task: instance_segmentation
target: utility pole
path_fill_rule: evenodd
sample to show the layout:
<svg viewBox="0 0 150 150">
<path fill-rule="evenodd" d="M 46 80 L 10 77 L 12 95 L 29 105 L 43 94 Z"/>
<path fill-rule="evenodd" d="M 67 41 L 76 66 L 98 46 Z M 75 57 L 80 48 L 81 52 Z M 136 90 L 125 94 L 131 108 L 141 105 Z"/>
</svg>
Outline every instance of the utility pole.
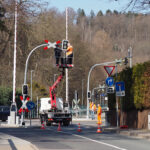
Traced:
<svg viewBox="0 0 150 150">
<path fill-rule="evenodd" d="M 30 82 L 31 86 L 31 95 L 30 93 L 31 97 L 31 102 L 32 100 L 32 76 L 33 70 L 31 70 L 31 84 Z M 32 113 L 33 111 L 31 109 L 30 114 L 30 127 L 32 123 L 31 124 Z"/>
<path fill-rule="evenodd" d="M 133 56 L 132 47 L 129 47 L 128 52 L 128 57 L 130 61 L 130 68 L 132 68 L 132 56 L 133 58 L 132 54 Z"/>
<path fill-rule="evenodd" d="M 32 100 L 32 74 L 34 70 L 31 70 L 31 102 Z"/>
<path fill-rule="evenodd" d="M 116 115 L 117 127 L 119 127 L 119 123 L 118 110 L 118 104 L 119 98 L 120 97 L 116 96 Z M 115 67 L 116 78 L 117 80 L 117 63 Z"/>
<path fill-rule="evenodd" d="M 68 104 L 69 106 L 69 91 L 68 78 L 68 68 L 64 69 L 66 70 L 66 101 Z M 66 40 L 68 40 L 68 8 L 66 8 Z"/>
<path fill-rule="evenodd" d="M 82 79 L 82 106 L 83 108 L 83 104 L 84 94 L 84 79 Z"/>
<path fill-rule="evenodd" d="M 13 98 L 11 106 L 10 115 L 8 119 L 8 124 L 14 124 L 12 125 L 17 124 L 19 123 L 18 117 L 17 119 L 16 117 L 17 108 L 15 100 L 16 88 L 16 55 L 17 39 L 17 0 L 15 0 L 15 18 L 14 33 L 14 62 L 13 66 L 14 64 L 13 71 Z"/>
<path fill-rule="evenodd" d="M 38 105 L 39 101 L 38 103 L 38 95 L 37 97 L 37 118 L 39 118 L 39 114 Z"/>
</svg>

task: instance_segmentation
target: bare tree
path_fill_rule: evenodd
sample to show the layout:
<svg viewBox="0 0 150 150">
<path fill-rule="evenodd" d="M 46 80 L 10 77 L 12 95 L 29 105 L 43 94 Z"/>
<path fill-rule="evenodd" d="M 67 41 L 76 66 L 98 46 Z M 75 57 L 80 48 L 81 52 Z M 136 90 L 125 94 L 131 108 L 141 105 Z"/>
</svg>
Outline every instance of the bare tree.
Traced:
<svg viewBox="0 0 150 150">
<path fill-rule="evenodd" d="M 126 7 L 126 9 L 131 8 L 133 10 L 146 10 L 150 9 L 150 0 L 127 0 L 129 1 Z M 116 1 L 122 1 L 120 0 L 113 0 Z"/>
</svg>

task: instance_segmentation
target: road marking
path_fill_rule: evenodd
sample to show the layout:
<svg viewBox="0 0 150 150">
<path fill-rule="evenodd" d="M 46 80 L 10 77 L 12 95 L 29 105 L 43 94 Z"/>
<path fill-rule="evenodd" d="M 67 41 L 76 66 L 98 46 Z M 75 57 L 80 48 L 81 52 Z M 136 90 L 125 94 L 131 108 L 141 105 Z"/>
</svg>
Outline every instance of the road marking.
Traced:
<svg viewBox="0 0 150 150">
<path fill-rule="evenodd" d="M 74 136 L 78 137 L 89 140 L 90 141 L 104 145 L 114 148 L 120 150 L 128 150 L 124 148 L 123 148 L 110 144 L 103 142 L 99 142 L 101 141 L 94 140 L 90 138 L 85 137 L 80 135 L 75 134 L 62 131 L 59 131 L 59 132 L 73 135 Z M 47 129 L 50 130 L 52 129 Z M 55 132 L 54 129 L 53 131 Z"/>
<path fill-rule="evenodd" d="M 72 134 L 72 135 L 85 139 L 89 140 L 93 142 L 94 142 L 105 145 L 111 147 L 121 150 L 126 150 L 128 149 L 121 148 L 114 145 L 103 142 L 102 142 L 95 140 L 82 136 L 74 134 Z M 62 130 L 62 132 L 63 132 L 63 131 Z"/>
</svg>

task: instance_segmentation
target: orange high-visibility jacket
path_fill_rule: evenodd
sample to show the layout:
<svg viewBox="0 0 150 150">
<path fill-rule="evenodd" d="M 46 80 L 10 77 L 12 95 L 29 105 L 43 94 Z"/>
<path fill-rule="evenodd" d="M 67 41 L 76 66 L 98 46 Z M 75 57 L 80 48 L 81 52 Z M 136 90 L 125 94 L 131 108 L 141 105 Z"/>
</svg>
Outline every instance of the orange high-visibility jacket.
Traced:
<svg viewBox="0 0 150 150">
<path fill-rule="evenodd" d="M 94 103 L 93 110 L 96 111 L 96 105 Z"/>
<path fill-rule="evenodd" d="M 68 56 L 72 54 L 73 54 L 73 47 L 72 46 L 68 46 L 66 53 L 66 56 Z"/>
<path fill-rule="evenodd" d="M 92 102 L 91 101 L 89 106 L 91 111 L 92 109 Z"/>
<path fill-rule="evenodd" d="M 99 124 L 103 123 L 102 122 L 101 117 L 102 110 L 101 106 L 98 106 L 97 115 L 97 119 Z"/>
<path fill-rule="evenodd" d="M 98 106 L 97 115 L 101 115 L 102 111 L 102 110 L 101 106 Z"/>
</svg>

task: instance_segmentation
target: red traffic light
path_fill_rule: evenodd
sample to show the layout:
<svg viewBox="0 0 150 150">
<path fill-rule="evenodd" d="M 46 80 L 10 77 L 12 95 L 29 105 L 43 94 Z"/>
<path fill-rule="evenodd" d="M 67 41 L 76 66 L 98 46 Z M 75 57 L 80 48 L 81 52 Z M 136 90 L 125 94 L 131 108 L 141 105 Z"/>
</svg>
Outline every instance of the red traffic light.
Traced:
<svg viewBox="0 0 150 150">
<path fill-rule="evenodd" d="M 44 41 L 47 43 L 50 41 L 46 40 Z"/>
<path fill-rule="evenodd" d="M 44 50 L 47 50 L 48 48 L 49 47 L 44 47 Z"/>
<path fill-rule="evenodd" d="M 61 43 L 60 39 L 59 41 L 56 41 L 56 44 L 60 44 Z"/>
<path fill-rule="evenodd" d="M 23 100 L 23 96 L 20 96 L 20 99 Z"/>
</svg>

